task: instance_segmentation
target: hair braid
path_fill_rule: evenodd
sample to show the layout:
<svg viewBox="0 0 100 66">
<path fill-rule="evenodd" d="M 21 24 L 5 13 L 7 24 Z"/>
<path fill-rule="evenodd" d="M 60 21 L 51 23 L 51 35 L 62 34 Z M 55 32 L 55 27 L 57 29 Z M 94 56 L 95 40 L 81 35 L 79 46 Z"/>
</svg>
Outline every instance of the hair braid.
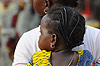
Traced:
<svg viewBox="0 0 100 66">
<path fill-rule="evenodd" d="M 60 34 L 64 40 L 66 45 L 67 45 L 68 49 L 72 49 L 73 47 L 78 46 L 82 44 L 83 38 L 85 31 L 85 20 L 83 16 L 82 16 L 77 12 L 69 7 L 63 6 L 57 7 L 55 6 L 53 7 L 49 10 L 47 14 L 48 14 L 48 15 L 51 20 L 52 21 L 49 21 L 47 25 L 52 29 L 51 32 L 52 33 L 54 31 Z"/>
</svg>

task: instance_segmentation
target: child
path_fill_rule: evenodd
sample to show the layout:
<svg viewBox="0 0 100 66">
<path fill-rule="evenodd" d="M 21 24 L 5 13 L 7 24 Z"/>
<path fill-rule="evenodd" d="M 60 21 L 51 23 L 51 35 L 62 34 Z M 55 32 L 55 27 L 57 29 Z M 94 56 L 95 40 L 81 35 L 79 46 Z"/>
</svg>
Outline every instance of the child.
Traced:
<svg viewBox="0 0 100 66">
<path fill-rule="evenodd" d="M 29 62 L 28 64 L 27 62 L 27 66 L 95 66 L 95 61 L 94 63 L 93 58 L 91 54 L 88 50 L 74 51 L 72 51 L 72 47 L 73 48 L 82 44 L 83 39 L 85 31 L 85 21 L 84 17 L 82 17 L 79 13 L 72 9 L 68 7 L 62 6 L 56 7 L 58 6 L 53 6 L 55 7 L 52 7 L 46 15 L 42 18 L 41 22 L 41 26 L 40 31 L 41 33 L 39 41 L 39 47 L 42 51 L 37 52 L 34 54 Z"/>
</svg>

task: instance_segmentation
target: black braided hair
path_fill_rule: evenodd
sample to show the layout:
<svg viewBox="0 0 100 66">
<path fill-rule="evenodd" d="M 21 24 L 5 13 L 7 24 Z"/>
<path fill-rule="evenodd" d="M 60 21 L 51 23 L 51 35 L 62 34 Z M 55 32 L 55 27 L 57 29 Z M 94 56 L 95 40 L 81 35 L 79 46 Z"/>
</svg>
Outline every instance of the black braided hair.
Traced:
<svg viewBox="0 0 100 66">
<path fill-rule="evenodd" d="M 63 6 L 76 7 L 78 6 L 78 0 L 54 0 L 55 2 L 56 3 L 64 5 Z"/>
<path fill-rule="evenodd" d="M 48 16 L 51 20 L 47 22 L 46 23 L 48 27 L 49 28 L 51 29 L 47 32 L 52 33 L 54 33 L 55 32 L 62 36 L 62 38 L 64 39 L 66 46 L 67 44 L 68 49 L 70 49 L 70 50 L 74 47 L 78 46 L 82 44 L 83 38 L 85 31 L 85 20 L 83 16 L 82 16 L 77 12 L 69 7 L 64 6 L 60 6 L 60 7 L 55 6 L 53 7 L 49 10 L 47 14 Z"/>
</svg>

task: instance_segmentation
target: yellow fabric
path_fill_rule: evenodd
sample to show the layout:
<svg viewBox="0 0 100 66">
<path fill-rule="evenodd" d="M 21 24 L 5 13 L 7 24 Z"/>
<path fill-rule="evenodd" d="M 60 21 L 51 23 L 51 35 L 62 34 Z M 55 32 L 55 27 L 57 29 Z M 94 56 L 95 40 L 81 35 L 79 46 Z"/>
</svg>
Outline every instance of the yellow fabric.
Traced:
<svg viewBox="0 0 100 66">
<path fill-rule="evenodd" d="M 79 57 L 78 62 L 76 66 L 78 66 L 79 60 L 80 62 L 80 58 L 83 54 L 85 52 L 82 50 L 78 51 L 77 51 L 79 55 Z"/>
<path fill-rule="evenodd" d="M 28 62 L 26 66 L 33 66 L 29 63 Z"/>
<path fill-rule="evenodd" d="M 37 52 L 32 56 L 33 60 L 33 66 L 52 66 L 49 61 L 49 59 L 51 55 L 51 51 L 47 52 L 46 50 L 42 50 L 42 51 Z M 28 63 L 27 66 L 32 66 L 32 65 Z"/>
</svg>

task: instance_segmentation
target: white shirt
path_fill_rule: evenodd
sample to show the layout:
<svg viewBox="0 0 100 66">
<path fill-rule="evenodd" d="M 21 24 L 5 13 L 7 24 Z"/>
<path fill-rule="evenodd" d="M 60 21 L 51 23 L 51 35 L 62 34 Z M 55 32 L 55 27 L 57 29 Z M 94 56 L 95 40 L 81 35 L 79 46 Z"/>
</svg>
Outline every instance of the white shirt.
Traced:
<svg viewBox="0 0 100 66">
<path fill-rule="evenodd" d="M 18 43 L 16 48 L 14 56 L 14 60 L 12 66 L 26 66 L 26 65 L 29 61 L 31 57 L 35 52 L 40 51 L 39 47 L 38 46 L 38 42 L 40 34 L 39 30 L 40 32 L 40 27 L 38 27 L 30 31 L 23 34 Z M 84 38 L 84 44 L 80 46 L 73 49 L 74 50 L 85 50 L 85 49 L 89 50 L 92 54 L 95 60 L 98 60 L 100 57 L 100 47 L 99 49 L 100 45 L 100 30 L 89 26 L 86 26 L 86 32 Z"/>
</svg>

